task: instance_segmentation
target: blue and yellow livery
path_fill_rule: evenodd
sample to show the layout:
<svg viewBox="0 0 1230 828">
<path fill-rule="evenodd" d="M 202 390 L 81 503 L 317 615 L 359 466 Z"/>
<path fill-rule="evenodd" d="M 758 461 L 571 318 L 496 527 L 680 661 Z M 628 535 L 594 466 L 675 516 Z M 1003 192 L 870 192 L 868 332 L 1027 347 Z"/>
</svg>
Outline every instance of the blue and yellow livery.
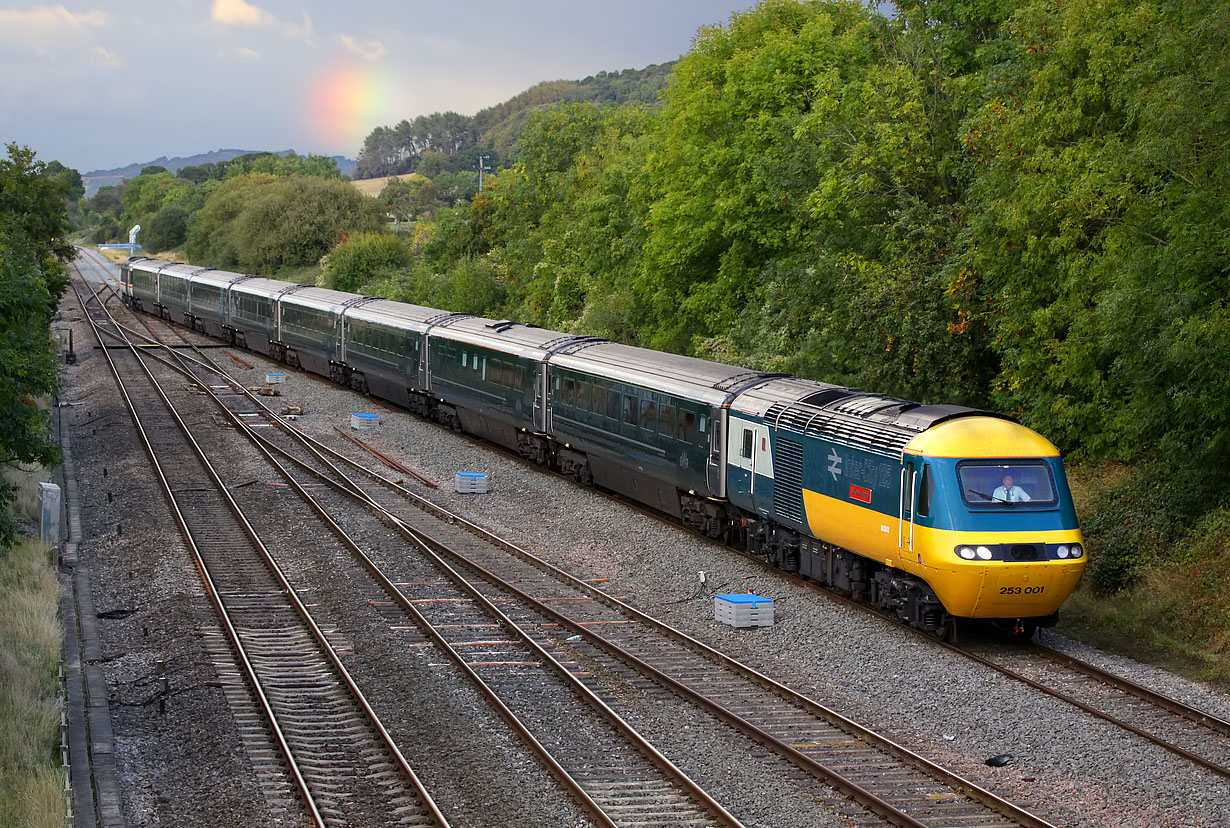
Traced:
<svg viewBox="0 0 1230 828">
<path fill-rule="evenodd" d="M 685 526 L 841 590 L 855 594 L 923 629 L 946 631 L 957 617 L 1005 620 L 1022 632 L 1049 623 L 1081 575 L 1086 560 L 1059 453 L 1049 441 L 1013 421 L 964 407 L 919 404 L 877 394 L 518 324 L 138 256 L 122 266 L 125 303 L 398 404 L 447 426 L 485 437 L 579 481 L 621 493 L 676 518 Z"/>
<path fill-rule="evenodd" d="M 953 617 L 997 619 L 1023 630 L 1054 623 L 1056 611 L 1081 577 L 1085 564 L 1083 545 L 1058 449 L 1040 435 L 1013 421 L 959 406 L 932 406 L 793 378 L 774 379 L 739 396 L 730 407 L 728 441 L 728 494 L 731 502 L 752 516 L 746 522 L 746 548 L 784 568 L 854 593 L 924 629 L 943 630 Z"/>
</svg>

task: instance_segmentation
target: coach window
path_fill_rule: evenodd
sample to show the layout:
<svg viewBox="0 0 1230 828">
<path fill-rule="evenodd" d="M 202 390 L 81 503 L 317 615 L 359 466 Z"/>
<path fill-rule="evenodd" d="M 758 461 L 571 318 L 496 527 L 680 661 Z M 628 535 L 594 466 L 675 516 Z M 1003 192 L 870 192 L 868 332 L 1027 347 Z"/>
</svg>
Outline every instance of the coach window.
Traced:
<svg viewBox="0 0 1230 828">
<path fill-rule="evenodd" d="M 618 421 L 620 415 L 620 410 L 622 395 L 617 389 L 611 388 L 608 392 L 605 416 L 609 419 Z"/>
<path fill-rule="evenodd" d="M 641 401 L 640 412 L 640 427 L 643 429 L 652 433 L 656 430 L 657 424 L 656 407 L 654 401 L 646 399 Z"/>
<path fill-rule="evenodd" d="M 742 433 L 742 439 L 741 456 L 744 458 L 751 458 L 753 450 L 753 430 L 745 428 Z"/>
<path fill-rule="evenodd" d="M 468 367 L 468 354 L 464 350 L 461 354 L 461 365 L 463 368 Z"/>
<path fill-rule="evenodd" d="M 570 378 L 565 378 L 563 382 L 563 400 L 566 405 L 574 408 L 576 399 L 576 383 L 574 379 Z M 559 380 L 557 376 L 557 390 Z"/>
<path fill-rule="evenodd" d="M 631 395 L 624 395 L 623 420 L 626 424 L 635 425 L 637 424 L 639 404 L 637 398 Z"/>
<path fill-rule="evenodd" d="M 583 382 L 578 382 L 577 387 L 577 397 L 574 405 L 576 409 L 583 411 L 589 410 L 591 393 L 589 383 Z"/>
<path fill-rule="evenodd" d="M 674 406 L 669 404 L 661 404 L 658 411 L 659 423 L 659 435 L 673 439 L 676 435 L 676 411 Z"/>
<path fill-rule="evenodd" d="M 697 433 L 696 424 L 696 413 L 687 409 L 680 412 L 679 425 L 679 439 L 690 444 L 695 442 Z"/>
</svg>

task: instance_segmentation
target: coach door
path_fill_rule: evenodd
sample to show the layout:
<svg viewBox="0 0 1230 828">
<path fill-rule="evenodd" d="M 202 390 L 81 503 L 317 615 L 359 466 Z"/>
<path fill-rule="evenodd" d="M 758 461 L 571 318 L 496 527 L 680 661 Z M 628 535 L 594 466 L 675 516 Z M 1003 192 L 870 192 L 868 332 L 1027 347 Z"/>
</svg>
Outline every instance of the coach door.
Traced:
<svg viewBox="0 0 1230 828">
<path fill-rule="evenodd" d="M 914 543 L 916 496 L 921 468 L 921 461 L 917 461 L 913 458 L 905 458 L 903 462 L 900 478 L 899 521 L 898 546 L 902 553 L 913 553 Z"/>
<path fill-rule="evenodd" d="M 708 423 L 710 452 L 707 464 L 707 485 L 712 496 L 719 497 L 725 497 L 726 493 L 725 484 L 725 464 L 724 459 L 726 422 L 728 411 L 724 408 L 715 406 L 710 409 Z"/>
</svg>

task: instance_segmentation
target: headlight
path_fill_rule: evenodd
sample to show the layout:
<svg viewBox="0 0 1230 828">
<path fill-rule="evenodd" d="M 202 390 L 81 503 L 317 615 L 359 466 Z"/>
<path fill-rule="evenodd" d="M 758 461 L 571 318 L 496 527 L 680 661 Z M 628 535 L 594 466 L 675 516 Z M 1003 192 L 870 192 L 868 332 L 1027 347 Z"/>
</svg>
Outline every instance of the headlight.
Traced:
<svg viewBox="0 0 1230 828">
<path fill-rule="evenodd" d="M 966 546 L 961 546 L 956 549 L 957 554 L 962 558 L 968 560 L 974 559 L 975 555 L 975 551 L 972 547 Z"/>
<path fill-rule="evenodd" d="M 1068 557 L 1069 553 L 1069 547 L 1065 545 L 1061 545 L 1057 547 L 1056 552 L 1057 557 L 1062 559 Z"/>
<path fill-rule="evenodd" d="M 986 560 L 991 560 L 992 556 L 992 550 L 986 546 L 978 546 L 976 552 L 979 559 Z"/>
<path fill-rule="evenodd" d="M 1073 544 L 1070 549 L 1070 553 L 1073 558 L 1080 558 L 1083 554 L 1083 550 L 1080 544 Z"/>
</svg>

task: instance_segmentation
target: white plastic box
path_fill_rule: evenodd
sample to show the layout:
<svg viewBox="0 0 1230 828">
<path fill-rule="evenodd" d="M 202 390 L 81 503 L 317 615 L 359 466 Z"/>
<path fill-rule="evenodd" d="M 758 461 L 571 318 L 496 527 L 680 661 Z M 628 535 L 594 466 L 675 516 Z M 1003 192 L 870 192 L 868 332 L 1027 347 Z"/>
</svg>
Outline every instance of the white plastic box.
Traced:
<svg viewBox="0 0 1230 828">
<path fill-rule="evenodd" d="M 455 480 L 455 490 L 459 493 L 476 493 L 474 494 L 486 493 L 488 489 L 488 475 L 485 473 L 473 472 L 457 472 Z"/>
<path fill-rule="evenodd" d="M 271 385 L 273 384 L 284 383 L 287 377 L 287 374 L 283 372 L 271 372 L 265 374 L 265 378 L 266 384 Z"/>
<path fill-rule="evenodd" d="M 715 620 L 736 627 L 769 626 L 773 624 L 774 614 L 772 599 L 748 593 L 714 595 Z"/>
<path fill-rule="evenodd" d="M 379 416 L 374 414 L 362 413 L 352 413 L 351 418 L 351 428 L 355 430 L 365 430 L 374 428 L 379 425 Z"/>
</svg>

